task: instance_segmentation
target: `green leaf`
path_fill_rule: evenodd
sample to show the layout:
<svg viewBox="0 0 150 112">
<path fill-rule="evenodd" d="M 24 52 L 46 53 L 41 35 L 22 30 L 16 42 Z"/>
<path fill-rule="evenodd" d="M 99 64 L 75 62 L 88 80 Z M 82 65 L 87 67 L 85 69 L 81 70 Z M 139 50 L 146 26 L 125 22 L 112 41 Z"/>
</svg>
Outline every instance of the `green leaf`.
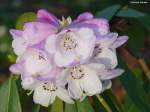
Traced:
<svg viewBox="0 0 150 112">
<path fill-rule="evenodd" d="M 16 29 L 22 29 L 24 24 L 24 23 L 28 22 L 32 22 L 32 21 L 36 20 L 36 14 L 33 12 L 29 12 L 22 14 L 18 19 L 16 25 Z"/>
<path fill-rule="evenodd" d="M 122 58 L 119 58 L 119 62 L 120 64 L 118 65 L 121 65 L 121 68 L 124 68 L 125 72 L 124 74 L 120 76 L 120 79 L 128 95 L 131 99 L 135 105 L 140 111 L 141 112 L 148 112 L 148 98 L 144 90 L 144 89 L 141 84 L 134 75 L 127 67 L 124 62 L 120 59 Z"/>
<path fill-rule="evenodd" d="M 135 105 L 131 99 L 130 99 L 128 95 L 125 97 L 125 98 L 123 103 L 121 107 L 123 108 L 124 112 L 140 112 L 140 111 L 137 107 L 136 105 L 135 107 Z"/>
<path fill-rule="evenodd" d="M 34 104 L 33 112 L 40 112 L 40 105 L 38 104 Z"/>
<path fill-rule="evenodd" d="M 76 102 L 78 110 L 78 112 L 94 112 L 94 111 L 90 103 L 89 102 L 88 98 L 85 98 L 84 101 L 80 102 L 78 101 Z"/>
<path fill-rule="evenodd" d="M 61 99 L 60 101 L 60 99 L 56 97 L 55 101 L 52 106 L 51 111 L 52 112 L 63 112 L 63 103 Z"/>
<path fill-rule="evenodd" d="M 141 12 L 131 8 L 125 7 L 123 8 L 121 8 L 123 9 L 119 11 L 116 15 L 116 16 L 127 17 L 133 17 L 138 18 L 136 17 L 141 17 L 145 16 L 145 13 Z"/>
<path fill-rule="evenodd" d="M 143 27 L 142 27 L 140 23 L 139 25 L 139 21 L 138 23 L 134 18 L 132 24 L 128 29 L 128 30 L 124 32 L 124 35 L 128 35 L 129 36 L 128 45 L 128 46 L 130 49 L 131 50 L 135 53 L 133 54 L 137 54 L 141 49 L 142 48 L 144 47 L 144 41 L 145 31 Z"/>
<path fill-rule="evenodd" d="M 78 112 L 77 109 L 76 104 L 69 104 L 65 103 L 65 112 Z"/>
<path fill-rule="evenodd" d="M 21 112 L 21 108 L 19 96 L 17 88 L 15 81 L 11 76 L 10 79 L 4 83 L 0 89 L 0 112 Z"/>
<path fill-rule="evenodd" d="M 148 29 L 149 32 L 150 30 L 150 15 L 147 15 L 143 17 L 139 17 L 138 19 L 143 26 L 147 29 Z"/>
<path fill-rule="evenodd" d="M 109 105 L 113 112 L 123 112 L 123 111 L 118 102 L 115 96 L 112 91 L 113 90 L 108 89 L 110 90 L 107 90 L 103 93 L 102 94 L 104 98 Z"/>
<path fill-rule="evenodd" d="M 15 63 L 16 59 L 16 56 L 13 54 L 9 54 L 8 57 L 9 62 L 14 63 Z"/>
<path fill-rule="evenodd" d="M 113 5 L 113 6 L 106 8 L 105 9 L 101 11 L 96 14 L 96 17 L 103 18 L 107 18 L 105 19 L 111 20 L 114 15 L 115 17 L 115 15 L 119 10 L 121 6 L 119 5 Z"/>
</svg>

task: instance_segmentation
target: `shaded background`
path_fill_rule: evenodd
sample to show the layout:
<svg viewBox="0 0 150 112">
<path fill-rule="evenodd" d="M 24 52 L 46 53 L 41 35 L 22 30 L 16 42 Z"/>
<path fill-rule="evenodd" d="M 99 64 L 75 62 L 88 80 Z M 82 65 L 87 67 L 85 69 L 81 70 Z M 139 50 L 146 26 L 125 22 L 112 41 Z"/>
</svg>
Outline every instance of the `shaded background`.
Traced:
<svg viewBox="0 0 150 112">
<path fill-rule="evenodd" d="M 87 11 L 91 12 L 98 17 L 100 11 L 117 4 L 121 4 L 121 8 L 126 8 L 130 7 L 140 12 L 138 13 L 147 14 L 143 17 L 135 17 L 137 13 L 133 13 L 121 16 L 113 16 L 110 21 L 111 31 L 117 31 L 120 35 L 127 34 L 130 38 L 127 44 L 122 47 L 118 49 L 119 57 L 119 62 L 121 67 L 125 68 L 127 75 L 122 76 L 118 79 L 113 80 L 113 87 L 112 91 L 120 106 L 121 104 L 123 108 L 127 108 L 132 103 L 134 108 L 134 106 L 141 106 L 140 109 L 148 107 L 143 107 L 144 98 L 141 96 L 136 96 L 136 92 L 140 91 L 139 95 L 146 93 L 146 98 L 149 106 L 150 83 L 149 85 L 150 75 L 149 67 L 150 65 L 150 15 L 149 17 L 150 11 L 150 0 L 142 0 L 147 2 L 146 4 L 142 3 L 133 4 L 130 0 L 0 0 L 0 85 L 7 79 L 10 73 L 9 68 L 10 64 L 14 63 L 12 55 L 14 55 L 11 47 L 11 43 L 12 39 L 8 31 L 11 28 L 15 28 L 17 20 L 19 16 L 26 12 L 35 12 L 39 9 L 43 8 L 53 13 L 61 19 L 61 16 L 71 16 L 72 18 L 76 18 L 78 14 L 83 13 L 81 12 Z M 30 112 L 32 107 L 29 102 L 30 100 L 28 96 L 27 101 L 23 101 L 22 105 L 24 105 L 24 112 Z M 139 85 L 139 82 L 142 83 L 142 89 L 136 88 L 134 87 Z M 142 111 L 135 110 L 130 112 L 142 112 Z M 140 99 L 137 101 L 140 104 L 136 103 L 136 97 Z M 103 95 L 107 98 L 107 93 Z M 98 107 L 94 104 L 94 109 Z M 104 17 L 108 15 L 104 13 Z M 133 80 L 135 82 L 132 87 Z M 21 93 L 21 95 L 25 95 L 25 93 Z M 29 110 L 25 107 L 30 107 Z M 106 92 L 110 94 L 107 90 Z M 132 86 L 129 88 L 127 87 Z M 143 91 L 144 93 L 140 92 Z"/>
</svg>

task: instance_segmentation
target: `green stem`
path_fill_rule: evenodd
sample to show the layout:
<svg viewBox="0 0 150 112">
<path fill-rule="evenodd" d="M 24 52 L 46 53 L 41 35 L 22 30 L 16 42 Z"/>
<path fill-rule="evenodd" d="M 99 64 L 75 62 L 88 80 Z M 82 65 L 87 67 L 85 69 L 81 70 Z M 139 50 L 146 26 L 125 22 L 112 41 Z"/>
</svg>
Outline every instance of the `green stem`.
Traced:
<svg viewBox="0 0 150 112">
<path fill-rule="evenodd" d="M 108 112 L 112 112 L 111 108 L 109 106 L 105 100 L 104 100 L 102 96 L 98 95 L 96 95 L 96 96 L 99 101 L 103 106 L 106 110 Z"/>
<path fill-rule="evenodd" d="M 33 112 L 40 112 L 40 105 L 38 104 L 34 104 Z"/>
</svg>

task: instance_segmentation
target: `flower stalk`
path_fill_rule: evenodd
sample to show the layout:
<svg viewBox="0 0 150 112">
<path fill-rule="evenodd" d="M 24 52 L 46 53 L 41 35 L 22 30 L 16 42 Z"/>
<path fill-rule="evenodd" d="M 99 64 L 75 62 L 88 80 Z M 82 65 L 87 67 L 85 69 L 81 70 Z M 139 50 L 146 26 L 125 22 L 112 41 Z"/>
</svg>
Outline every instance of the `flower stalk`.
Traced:
<svg viewBox="0 0 150 112">
<path fill-rule="evenodd" d="M 96 96 L 99 101 L 103 106 L 106 110 L 108 112 L 112 112 L 111 108 L 109 106 L 105 100 L 104 100 L 102 96 L 98 95 L 96 95 Z"/>
</svg>

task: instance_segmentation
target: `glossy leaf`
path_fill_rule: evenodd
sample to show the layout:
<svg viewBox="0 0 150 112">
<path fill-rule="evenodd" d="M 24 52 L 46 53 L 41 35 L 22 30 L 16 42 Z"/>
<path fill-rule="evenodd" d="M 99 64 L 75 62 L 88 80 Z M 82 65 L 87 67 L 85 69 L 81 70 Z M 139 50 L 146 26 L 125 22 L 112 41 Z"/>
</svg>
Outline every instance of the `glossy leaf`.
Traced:
<svg viewBox="0 0 150 112">
<path fill-rule="evenodd" d="M 61 100 L 58 98 L 56 98 L 54 103 L 53 103 L 51 108 L 51 112 L 63 112 L 63 104 L 62 100 Z"/>
<path fill-rule="evenodd" d="M 125 17 L 133 17 L 138 18 L 136 17 L 141 17 L 145 16 L 145 13 L 141 12 L 131 8 L 125 7 L 123 8 L 121 8 L 123 9 L 119 11 L 116 15 L 116 16 Z"/>
<path fill-rule="evenodd" d="M 78 101 L 76 102 L 78 110 L 78 112 L 94 112 L 94 111 L 87 97 L 86 99 L 85 97 L 84 101 L 80 102 Z"/>
<path fill-rule="evenodd" d="M 65 112 L 78 112 L 77 109 L 77 108 L 76 104 L 69 104 L 65 103 Z"/>
<path fill-rule="evenodd" d="M 124 98 L 124 101 L 122 105 L 122 107 L 124 111 L 125 112 L 140 112 L 140 111 L 130 98 L 128 95 Z"/>
<path fill-rule="evenodd" d="M 149 30 L 147 31 L 150 31 L 150 15 L 147 15 L 143 17 L 139 17 L 138 19 L 145 28 Z"/>
<path fill-rule="evenodd" d="M 131 74 L 131 72 L 123 62 L 120 57 L 119 60 L 121 68 L 124 68 L 125 69 L 125 73 L 124 74 L 120 76 L 120 79 L 127 93 L 131 99 L 137 107 L 141 112 L 148 112 L 148 98 L 145 92 L 143 87 L 141 85 L 136 78 L 132 72 Z"/>
<path fill-rule="evenodd" d="M 21 112 L 21 108 L 19 96 L 17 88 L 15 81 L 11 76 L 9 80 L 8 80 L 1 86 L 0 91 L 0 112 Z"/>
<path fill-rule="evenodd" d="M 123 112 L 123 111 L 116 99 L 116 98 L 113 93 L 112 90 L 108 90 L 106 91 L 102 94 L 107 102 L 111 108 L 113 112 Z"/>
<path fill-rule="evenodd" d="M 105 18 L 109 20 L 111 20 L 114 15 L 115 17 L 115 15 L 119 10 L 121 6 L 119 5 L 113 5 L 113 6 L 106 8 L 103 10 L 97 13 L 96 16 L 99 18 Z"/>
<path fill-rule="evenodd" d="M 142 47 L 143 49 L 144 45 L 144 40 L 145 32 L 143 27 L 134 19 L 133 21 L 134 21 L 131 26 L 130 25 L 128 29 L 124 34 L 124 35 L 128 35 L 129 36 L 128 45 L 128 46 L 131 50 L 132 51 L 136 54 L 141 50 Z"/>
<path fill-rule="evenodd" d="M 36 14 L 33 12 L 29 12 L 22 14 L 18 19 L 16 25 L 16 29 L 22 29 L 24 24 L 24 23 L 28 22 L 32 22 L 32 21 L 36 20 Z"/>
</svg>

